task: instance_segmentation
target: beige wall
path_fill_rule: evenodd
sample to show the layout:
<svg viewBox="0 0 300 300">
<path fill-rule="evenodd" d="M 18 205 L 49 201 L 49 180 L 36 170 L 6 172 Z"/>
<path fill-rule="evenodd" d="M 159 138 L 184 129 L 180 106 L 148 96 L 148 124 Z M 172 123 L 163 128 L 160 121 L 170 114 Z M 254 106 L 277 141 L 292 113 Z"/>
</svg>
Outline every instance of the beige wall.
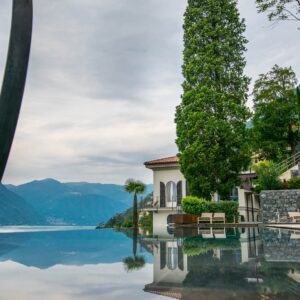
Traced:
<svg viewBox="0 0 300 300">
<path fill-rule="evenodd" d="M 153 214 L 153 235 L 156 235 L 162 237 L 168 237 L 170 236 L 167 230 L 167 218 L 169 214 L 173 214 L 176 213 L 176 210 L 172 211 L 173 210 L 165 210 L 163 211 L 161 210 L 156 213 L 155 211 Z"/>
<path fill-rule="evenodd" d="M 299 166 L 298 168 L 298 165 L 295 166 L 287 171 L 280 175 L 279 178 L 280 179 L 283 181 L 283 180 L 287 180 L 291 179 L 291 171 L 294 170 L 298 170 Z"/>
<path fill-rule="evenodd" d="M 246 195 L 250 192 L 244 189 L 238 188 L 239 208 L 239 214 L 242 216 L 244 216 L 245 221 L 253 221 L 257 221 L 260 208 L 258 200 L 255 198 L 254 194 L 251 194 L 251 198 L 253 199 L 253 206 L 254 216 L 254 220 L 252 220 L 252 205 L 250 201 L 249 200 L 248 206 L 248 210 L 247 209 L 247 205 L 246 201 L 247 197 Z M 248 220 L 248 213 L 249 211 L 249 217 L 250 219 Z"/>
<path fill-rule="evenodd" d="M 179 166 L 177 167 L 168 168 L 154 169 L 153 172 L 153 203 L 157 202 L 157 200 L 159 204 L 160 200 L 160 182 L 162 182 L 166 184 L 170 181 L 174 181 L 177 185 L 177 182 L 182 181 L 182 196 L 185 197 L 186 195 L 186 181 L 181 172 L 180 171 Z"/>
<path fill-rule="evenodd" d="M 153 281 L 156 283 L 166 282 L 167 283 L 175 283 L 179 284 L 183 282 L 188 272 L 187 267 L 187 255 L 184 254 L 183 261 L 184 269 L 182 270 L 177 267 L 175 270 L 170 270 L 167 265 L 162 269 L 160 269 L 160 243 L 159 246 L 154 252 L 154 276 Z M 177 241 L 175 240 L 173 241 L 167 241 L 166 244 L 167 251 L 165 252 L 168 252 L 168 248 L 177 248 Z M 166 262 L 168 259 L 167 257 Z"/>
</svg>

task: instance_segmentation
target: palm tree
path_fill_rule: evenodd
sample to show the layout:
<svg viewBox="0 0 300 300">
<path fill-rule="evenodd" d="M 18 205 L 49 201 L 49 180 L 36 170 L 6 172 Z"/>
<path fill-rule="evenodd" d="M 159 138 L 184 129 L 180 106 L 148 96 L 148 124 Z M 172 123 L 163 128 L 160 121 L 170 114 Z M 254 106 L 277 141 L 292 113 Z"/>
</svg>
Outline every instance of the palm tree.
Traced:
<svg viewBox="0 0 300 300">
<path fill-rule="evenodd" d="M 145 192 L 146 188 L 146 186 L 143 182 L 136 180 L 132 179 L 128 179 L 125 184 L 125 191 L 130 193 L 134 193 L 133 204 L 133 225 L 136 230 L 138 227 L 138 216 L 137 199 L 137 195 Z"/>
<path fill-rule="evenodd" d="M 124 267 L 127 272 L 129 272 L 139 270 L 145 266 L 145 258 L 142 256 L 132 256 L 134 257 L 129 256 L 124 259 L 123 260 Z"/>
</svg>

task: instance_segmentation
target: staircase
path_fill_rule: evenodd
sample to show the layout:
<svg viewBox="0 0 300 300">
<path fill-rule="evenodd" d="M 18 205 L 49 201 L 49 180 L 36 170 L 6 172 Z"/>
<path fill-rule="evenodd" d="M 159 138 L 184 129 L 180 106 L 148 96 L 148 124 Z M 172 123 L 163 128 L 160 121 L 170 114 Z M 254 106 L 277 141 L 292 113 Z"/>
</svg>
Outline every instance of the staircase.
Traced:
<svg viewBox="0 0 300 300">
<path fill-rule="evenodd" d="M 278 162 L 275 166 L 279 173 L 280 174 L 282 174 L 298 164 L 300 161 L 300 151 L 294 155 L 284 160 L 279 163 Z"/>
</svg>

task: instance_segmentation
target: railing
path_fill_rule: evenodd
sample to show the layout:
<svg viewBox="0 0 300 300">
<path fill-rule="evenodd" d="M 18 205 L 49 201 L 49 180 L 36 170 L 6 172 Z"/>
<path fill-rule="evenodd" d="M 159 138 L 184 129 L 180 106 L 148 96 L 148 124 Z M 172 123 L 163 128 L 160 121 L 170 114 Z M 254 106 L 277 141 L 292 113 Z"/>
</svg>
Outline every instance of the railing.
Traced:
<svg viewBox="0 0 300 300">
<path fill-rule="evenodd" d="M 139 208 L 144 209 L 158 209 L 159 207 L 158 202 L 157 200 L 154 204 L 152 201 L 150 201 L 146 203 L 140 206 L 142 207 Z"/>
<path fill-rule="evenodd" d="M 154 203 L 151 201 L 146 202 L 148 203 L 140 204 L 140 209 L 143 210 L 152 210 L 165 209 L 176 210 L 177 213 L 181 213 L 183 212 L 182 207 L 181 205 L 177 205 L 177 203 L 173 206 L 168 206 L 162 207 L 159 205 L 159 201 L 157 201 Z"/>
<path fill-rule="evenodd" d="M 276 168 L 280 174 L 281 174 L 287 171 L 291 168 L 298 164 L 300 161 L 300 152 L 297 152 L 296 154 L 290 157 L 275 165 Z"/>
</svg>

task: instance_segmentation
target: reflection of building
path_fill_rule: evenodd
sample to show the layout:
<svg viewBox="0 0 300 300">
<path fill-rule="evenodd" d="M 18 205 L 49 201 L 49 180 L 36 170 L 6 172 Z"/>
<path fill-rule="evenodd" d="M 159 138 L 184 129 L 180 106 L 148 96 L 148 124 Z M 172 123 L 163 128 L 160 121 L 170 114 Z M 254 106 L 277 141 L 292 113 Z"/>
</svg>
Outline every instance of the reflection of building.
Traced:
<svg viewBox="0 0 300 300">
<path fill-rule="evenodd" d="M 153 230 L 155 235 L 167 235 L 167 230 L 166 226 L 168 223 L 172 223 L 172 215 L 181 211 L 181 199 L 188 195 L 188 188 L 186 180 L 180 170 L 179 162 L 177 156 L 171 157 L 145 162 L 145 166 L 153 171 L 153 201 L 149 206 L 144 208 L 145 210 L 154 211 L 153 224 Z M 257 221 L 259 213 L 259 202 L 252 192 L 252 180 L 255 176 L 255 173 L 251 172 L 244 172 L 239 175 L 242 181 L 242 186 L 238 188 L 233 188 L 231 199 L 239 201 L 239 210 L 243 220 L 248 221 Z M 214 199 L 218 201 L 217 194 Z"/>
<path fill-rule="evenodd" d="M 188 256 L 188 240 L 169 238 L 165 237 L 159 240 L 154 240 L 153 263 L 153 282 L 145 286 L 144 291 L 177 299 L 252 299 L 257 294 L 256 289 L 250 289 L 255 285 L 262 282 L 256 270 L 257 257 L 261 256 L 261 242 L 259 237 L 257 228 L 251 228 L 241 231 L 239 239 L 239 234 L 232 229 L 226 231 L 226 238 L 202 238 L 202 236 L 197 236 L 192 238 L 192 245 L 195 246 L 199 241 L 199 253 L 194 252 L 193 255 Z"/>
</svg>

